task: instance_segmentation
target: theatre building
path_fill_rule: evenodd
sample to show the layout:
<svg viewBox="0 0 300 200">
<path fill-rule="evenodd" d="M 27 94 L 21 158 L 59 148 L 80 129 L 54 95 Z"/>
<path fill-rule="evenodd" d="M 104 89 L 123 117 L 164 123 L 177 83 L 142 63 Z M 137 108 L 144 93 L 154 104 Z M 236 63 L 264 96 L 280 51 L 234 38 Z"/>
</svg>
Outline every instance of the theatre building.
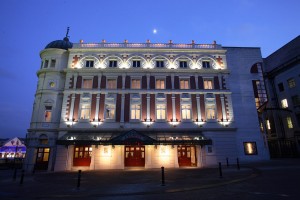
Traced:
<svg viewBox="0 0 300 200">
<path fill-rule="evenodd" d="M 251 73 L 251 68 L 259 67 L 262 61 L 260 48 L 223 47 L 215 42 L 211 44 L 197 44 L 193 41 L 189 44 L 176 44 L 171 41 L 167 43 L 152 43 L 148 40 L 144 43 L 130 43 L 126 40 L 122 43 L 109 43 L 104 40 L 99 43 L 71 43 L 66 36 L 64 39 L 51 42 L 40 52 L 41 66 L 37 73 L 38 81 L 30 127 L 27 136 L 27 153 L 25 167 L 28 171 L 36 169 L 60 171 L 65 170 L 77 170 L 122 169 L 130 167 L 154 168 L 203 167 L 216 165 L 220 162 L 234 163 L 238 157 L 241 162 L 251 162 L 270 159 L 264 135 L 260 130 L 257 114 L 253 80 L 260 80 L 260 74 Z"/>
</svg>

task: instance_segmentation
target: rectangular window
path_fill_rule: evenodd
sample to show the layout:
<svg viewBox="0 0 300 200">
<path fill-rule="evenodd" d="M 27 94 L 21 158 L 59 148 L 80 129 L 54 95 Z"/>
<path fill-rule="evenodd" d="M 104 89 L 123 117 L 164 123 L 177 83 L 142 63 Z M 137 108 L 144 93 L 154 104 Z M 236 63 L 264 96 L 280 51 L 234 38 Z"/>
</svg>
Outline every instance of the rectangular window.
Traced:
<svg viewBox="0 0 300 200">
<path fill-rule="evenodd" d="M 300 96 L 299 95 L 296 95 L 291 97 L 292 99 L 293 105 L 296 106 L 300 106 Z"/>
<path fill-rule="evenodd" d="M 210 61 L 202 61 L 202 67 L 205 68 L 210 68 Z"/>
<path fill-rule="evenodd" d="M 85 67 L 89 68 L 94 67 L 94 60 L 86 60 L 85 65 Z"/>
<path fill-rule="evenodd" d="M 287 118 L 287 125 L 289 129 L 292 129 L 293 127 L 293 125 L 291 117 L 287 117 L 286 120 Z"/>
<path fill-rule="evenodd" d="M 163 79 L 157 79 L 156 82 L 156 89 L 165 89 L 165 80 Z"/>
<path fill-rule="evenodd" d="M 282 108 L 288 108 L 288 104 L 287 99 L 283 99 L 282 101 L 281 99 L 281 104 Z"/>
<path fill-rule="evenodd" d="M 213 104 L 207 104 L 206 107 L 206 118 L 209 119 L 215 119 L 215 105 Z"/>
<path fill-rule="evenodd" d="M 47 122 L 51 122 L 52 112 L 52 106 L 45 106 L 45 116 L 44 121 Z"/>
<path fill-rule="evenodd" d="M 156 63 L 156 67 L 161 68 L 165 67 L 164 66 L 164 61 L 160 60 L 157 60 Z"/>
<path fill-rule="evenodd" d="M 141 61 L 139 60 L 133 60 L 132 63 L 132 67 L 139 68 L 141 65 Z"/>
<path fill-rule="evenodd" d="M 83 103 L 82 102 L 81 107 L 80 119 L 89 119 L 90 117 L 90 104 L 88 103 Z"/>
<path fill-rule="evenodd" d="M 139 79 L 132 79 L 131 82 L 131 88 L 134 89 L 141 89 L 141 80 Z"/>
<path fill-rule="evenodd" d="M 40 68 L 42 69 L 44 64 L 44 62 L 42 60 Z"/>
<path fill-rule="evenodd" d="M 284 87 L 283 83 L 279 83 L 278 86 L 278 88 L 280 92 L 284 91 Z"/>
<path fill-rule="evenodd" d="M 296 85 L 296 83 L 294 79 L 292 78 L 291 78 L 287 80 L 289 88 L 294 88 Z"/>
<path fill-rule="evenodd" d="M 204 89 L 213 89 L 213 81 L 208 79 L 204 79 Z"/>
<path fill-rule="evenodd" d="M 55 68 L 56 62 L 56 60 L 55 59 L 51 59 L 51 63 L 50 66 L 51 68 Z"/>
<path fill-rule="evenodd" d="M 189 89 L 189 81 L 184 79 L 180 80 L 180 89 Z"/>
<path fill-rule="evenodd" d="M 44 68 L 48 68 L 49 62 L 49 60 L 45 60 L 44 64 Z"/>
<path fill-rule="evenodd" d="M 114 119 L 115 117 L 115 105 L 111 104 L 106 104 L 106 119 Z"/>
<path fill-rule="evenodd" d="M 140 112 L 141 114 L 140 110 L 141 112 L 140 107 L 142 107 L 138 104 L 133 104 L 135 105 L 131 105 L 131 119 L 140 119 Z"/>
<path fill-rule="evenodd" d="M 257 155 L 257 151 L 256 142 L 244 142 L 244 149 L 245 155 Z"/>
<path fill-rule="evenodd" d="M 107 89 L 116 89 L 117 87 L 117 83 L 116 79 L 107 79 Z"/>
<path fill-rule="evenodd" d="M 109 67 L 117 67 L 117 60 L 110 60 L 109 63 Z"/>
<path fill-rule="evenodd" d="M 92 79 L 83 79 L 83 88 L 86 89 L 91 89 L 92 87 L 92 81 L 93 83 Z"/>
<path fill-rule="evenodd" d="M 157 104 L 156 107 L 156 119 L 165 120 L 166 118 L 166 106 L 163 104 Z"/>
<path fill-rule="evenodd" d="M 189 105 L 182 105 L 181 107 L 182 113 L 182 117 L 181 115 L 182 119 L 191 119 L 191 106 Z"/>
<path fill-rule="evenodd" d="M 187 68 L 187 61 L 179 61 L 179 64 L 180 68 Z"/>
</svg>

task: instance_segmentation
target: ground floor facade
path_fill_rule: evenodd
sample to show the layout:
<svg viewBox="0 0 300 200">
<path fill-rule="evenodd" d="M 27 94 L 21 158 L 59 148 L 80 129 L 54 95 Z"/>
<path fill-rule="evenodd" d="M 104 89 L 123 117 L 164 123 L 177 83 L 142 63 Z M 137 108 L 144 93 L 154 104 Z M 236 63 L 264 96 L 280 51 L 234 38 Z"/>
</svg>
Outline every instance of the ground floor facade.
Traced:
<svg viewBox="0 0 300 200">
<path fill-rule="evenodd" d="M 211 131 L 203 132 L 182 131 L 180 132 L 145 132 L 133 130 L 121 132 L 102 132 L 96 133 L 86 132 L 69 132 L 62 134 L 62 136 L 55 140 L 50 139 L 48 143 L 45 142 L 45 134 L 42 135 L 41 143 L 37 143 L 28 147 L 24 168 L 28 171 L 37 170 L 62 171 L 69 170 L 80 170 L 122 169 L 131 167 L 148 168 L 159 168 L 163 166 L 167 168 L 194 167 L 198 168 L 216 165 L 220 162 L 225 164 L 227 161 L 232 164 L 239 158 L 241 162 L 248 162 L 269 159 L 267 148 L 260 138 L 243 138 L 237 141 L 236 131 L 220 132 Z"/>
</svg>

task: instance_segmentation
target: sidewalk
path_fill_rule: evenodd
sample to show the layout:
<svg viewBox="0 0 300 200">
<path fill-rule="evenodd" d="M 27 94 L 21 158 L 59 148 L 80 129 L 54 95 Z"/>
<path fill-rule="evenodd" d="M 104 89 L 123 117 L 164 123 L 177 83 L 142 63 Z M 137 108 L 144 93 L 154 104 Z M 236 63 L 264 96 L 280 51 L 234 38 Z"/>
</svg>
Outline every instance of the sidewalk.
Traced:
<svg viewBox="0 0 300 200">
<path fill-rule="evenodd" d="M 81 177 L 80 188 L 77 187 L 78 176 L 78 172 L 38 172 L 34 174 L 25 174 L 24 180 L 22 185 L 20 185 L 20 178 L 21 170 L 18 171 L 17 179 L 13 182 L 13 170 L 4 170 L 0 171 L 0 199 L 65 199 L 91 197 L 104 197 L 123 196 L 140 195 L 181 192 L 221 186 L 234 183 L 258 176 L 259 172 L 254 168 L 241 166 L 239 171 L 236 166 L 227 167 L 223 165 L 221 178 L 218 168 L 193 168 L 165 169 L 165 186 L 162 186 L 161 177 L 161 169 L 137 169 L 133 168 L 121 170 L 82 171 Z"/>
</svg>

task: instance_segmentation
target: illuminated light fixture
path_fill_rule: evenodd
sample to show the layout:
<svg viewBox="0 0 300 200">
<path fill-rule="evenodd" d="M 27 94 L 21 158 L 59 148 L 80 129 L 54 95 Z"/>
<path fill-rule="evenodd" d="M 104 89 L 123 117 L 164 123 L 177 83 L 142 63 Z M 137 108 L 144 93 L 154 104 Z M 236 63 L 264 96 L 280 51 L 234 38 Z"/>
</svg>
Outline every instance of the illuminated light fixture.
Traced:
<svg viewBox="0 0 300 200">
<path fill-rule="evenodd" d="M 124 61 L 124 62 L 121 63 L 120 68 L 125 69 L 129 68 L 129 67 L 128 63 Z"/>
<path fill-rule="evenodd" d="M 150 63 L 152 62 L 146 62 L 144 68 L 149 69 L 153 68 L 152 64 Z"/>
<path fill-rule="evenodd" d="M 76 140 L 76 137 L 74 136 L 69 136 L 68 135 L 67 140 Z"/>
</svg>

